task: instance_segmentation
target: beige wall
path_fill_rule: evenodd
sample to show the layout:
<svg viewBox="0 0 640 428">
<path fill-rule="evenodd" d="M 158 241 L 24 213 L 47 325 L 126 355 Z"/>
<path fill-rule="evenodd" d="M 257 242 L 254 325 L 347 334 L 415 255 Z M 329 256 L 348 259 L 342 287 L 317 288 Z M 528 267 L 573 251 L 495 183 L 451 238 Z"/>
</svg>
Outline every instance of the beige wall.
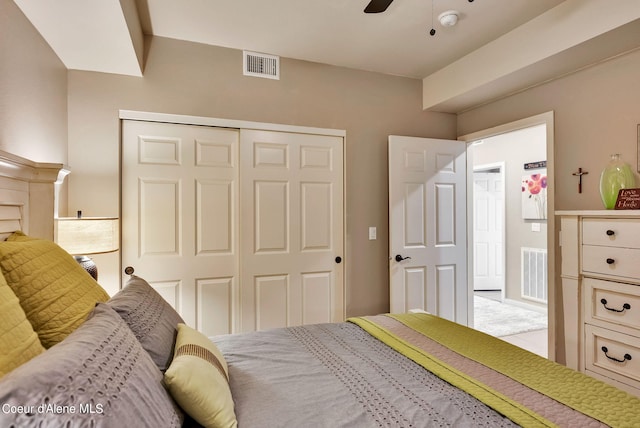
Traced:
<svg viewBox="0 0 640 428">
<path fill-rule="evenodd" d="M 119 133 L 118 110 L 123 109 L 243 120 L 346 130 L 346 208 L 347 316 L 388 312 L 388 218 L 387 135 L 394 134 L 446 138 L 456 138 L 456 119 L 454 115 L 424 112 L 421 108 L 421 81 L 283 58 L 281 62 L 281 79 L 277 81 L 242 76 L 242 51 L 154 37 L 150 44 L 143 78 L 74 71 L 69 71 L 69 163 L 71 167 L 69 208 L 71 213 L 81 208 L 86 215 L 118 215 Z M 117 291 L 118 269 L 101 270 L 100 277 L 110 292 Z M 368 226 L 378 227 L 378 241 L 368 241 Z"/>
<path fill-rule="evenodd" d="M 67 163 L 67 71 L 62 63 L 12 0 L 0 0 L 0 149 L 39 162 Z"/>
<path fill-rule="evenodd" d="M 12 0 L 0 0 L 0 149 L 37 162 L 66 164 L 67 160 L 67 72 L 66 68 Z M 26 232 L 33 236 L 51 239 L 54 235 L 52 218 L 45 222 L 38 222 L 33 219 Z M 58 203 L 66 208 L 66 193 L 63 186 Z"/>
<path fill-rule="evenodd" d="M 623 158 L 635 168 L 637 153 L 637 126 L 640 122 L 640 51 L 635 51 L 543 85 L 458 115 L 458 135 L 464 135 L 549 111 L 554 111 L 555 161 L 552 166 L 555 180 L 555 210 L 589 209 L 603 209 L 599 194 L 599 175 L 608 162 L 610 153 L 621 153 Z M 548 245 L 555 246 L 555 296 L 551 297 L 555 302 L 557 356 L 559 361 L 563 361 L 563 334 L 561 326 L 562 314 L 562 298 L 559 279 L 560 267 L 558 240 L 559 222 L 555 221 L 555 235 Z M 577 192 L 577 179 L 571 175 L 580 167 L 590 173 L 583 178 L 583 193 Z"/>
<path fill-rule="evenodd" d="M 636 169 L 637 126 L 640 122 L 640 50 L 532 89 L 458 115 L 458 134 L 463 135 L 548 111 L 554 111 L 555 125 L 555 171 L 556 189 L 555 208 L 559 210 L 574 209 L 603 209 L 598 190 L 600 172 L 607 164 L 610 153 L 621 153 L 623 158 Z M 579 166 L 590 173 L 583 178 L 583 194 L 577 193 L 577 179 L 571 175 Z"/>
</svg>

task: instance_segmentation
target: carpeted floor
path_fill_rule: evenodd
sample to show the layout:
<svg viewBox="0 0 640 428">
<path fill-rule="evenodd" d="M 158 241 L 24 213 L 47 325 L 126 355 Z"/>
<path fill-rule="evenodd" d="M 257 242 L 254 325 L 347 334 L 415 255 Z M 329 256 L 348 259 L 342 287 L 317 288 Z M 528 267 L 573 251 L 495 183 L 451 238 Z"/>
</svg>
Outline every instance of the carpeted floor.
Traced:
<svg viewBox="0 0 640 428">
<path fill-rule="evenodd" d="M 547 314 L 499 302 L 478 296 L 474 296 L 474 324 L 476 329 L 482 331 L 491 335 L 499 337 L 547 328 Z"/>
</svg>

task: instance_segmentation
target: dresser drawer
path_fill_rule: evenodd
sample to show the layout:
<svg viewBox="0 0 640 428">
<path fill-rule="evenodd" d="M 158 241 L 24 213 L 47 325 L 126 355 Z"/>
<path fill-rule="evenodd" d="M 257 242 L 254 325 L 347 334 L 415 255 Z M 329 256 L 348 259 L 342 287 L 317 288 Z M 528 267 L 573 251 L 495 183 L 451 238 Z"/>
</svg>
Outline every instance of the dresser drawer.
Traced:
<svg viewBox="0 0 640 428">
<path fill-rule="evenodd" d="M 590 278 L 584 278 L 585 293 L 584 297 L 585 301 L 585 322 L 598 324 L 604 327 L 613 328 L 606 325 L 611 323 L 639 330 L 640 335 L 640 286 L 601 280 Z"/>
<path fill-rule="evenodd" d="M 640 248 L 640 241 L 638 238 L 640 235 L 640 219 L 616 219 L 594 218 L 585 218 L 582 222 L 582 243 L 588 245 L 595 245 L 631 248 Z"/>
<path fill-rule="evenodd" d="M 640 338 L 585 324 L 585 369 L 616 380 L 636 388 L 640 388 Z"/>
<path fill-rule="evenodd" d="M 623 248 L 588 245 L 582 245 L 582 272 L 628 278 L 636 280 L 640 277 L 640 249 Z"/>
</svg>

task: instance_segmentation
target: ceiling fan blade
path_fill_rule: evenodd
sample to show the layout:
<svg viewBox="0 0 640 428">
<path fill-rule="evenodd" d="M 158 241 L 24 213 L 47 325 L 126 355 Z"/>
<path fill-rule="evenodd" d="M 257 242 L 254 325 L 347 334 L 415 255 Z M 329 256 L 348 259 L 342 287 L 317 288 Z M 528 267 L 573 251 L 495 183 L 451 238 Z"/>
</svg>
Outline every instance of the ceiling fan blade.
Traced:
<svg viewBox="0 0 640 428">
<path fill-rule="evenodd" d="M 365 13 L 380 13 L 385 11 L 393 1 L 394 0 L 371 0 L 364 10 Z"/>
</svg>

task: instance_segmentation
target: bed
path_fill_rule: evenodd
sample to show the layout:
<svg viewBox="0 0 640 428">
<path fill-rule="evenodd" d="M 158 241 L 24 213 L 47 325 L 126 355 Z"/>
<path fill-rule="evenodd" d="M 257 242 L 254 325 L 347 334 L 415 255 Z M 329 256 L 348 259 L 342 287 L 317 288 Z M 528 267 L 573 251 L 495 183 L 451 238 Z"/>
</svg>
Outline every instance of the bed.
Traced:
<svg viewBox="0 0 640 428">
<path fill-rule="evenodd" d="M 35 236 L 36 222 L 48 222 L 54 198 L 39 198 L 41 220 L 34 217 L 31 181 L 38 177 L 38 193 L 54 191 L 55 167 L 47 165 L 51 181 L 35 173 L 0 178 L 0 226 L 7 240 L 0 242 L 0 415 L 0 426 L 23 427 L 199 426 L 242 427 L 509 427 L 513 426 L 640 427 L 640 399 L 618 389 L 485 334 L 426 313 L 386 314 L 352 318 L 340 323 L 306 325 L 208 338 L 185 324 L 182 319 L 142 277 L 132 276 L 122 290 L 111 298 L 77 263 L 47 236 Z M 11 157 L 33 171 L 42 166 Z"/>
<path fill-rule="evenodd" d="M 230 382 L 240 426 L 308 426 L 407 426 L 559 426 L 593 427 L 598 426 L 634 426 L 640 423 L 638 400 L 621 391 L 485 334 L 428 314 L 418 313 L 354 318 L 345 323 L 305 326 L 214 338 L 229 364 Z"/>
</svg>

